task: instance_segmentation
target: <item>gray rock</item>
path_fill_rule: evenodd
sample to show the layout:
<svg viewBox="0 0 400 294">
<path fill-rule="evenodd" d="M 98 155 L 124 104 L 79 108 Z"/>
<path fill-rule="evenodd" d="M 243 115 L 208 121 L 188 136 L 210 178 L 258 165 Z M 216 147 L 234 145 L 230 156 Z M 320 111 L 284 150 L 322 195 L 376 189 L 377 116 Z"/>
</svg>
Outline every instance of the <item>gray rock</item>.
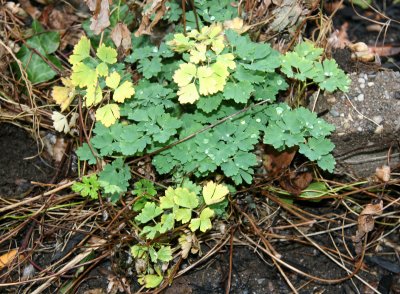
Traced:
<svg viewBox="0 0 400 294">
<path fill-rule="evenodd" d="M 334 155 L 337 161 L 336 173 L 343 174 L 358 178 L 373 176 L 376 168 L 388 163 L 388 159 L 392 167 L 400 165 L 400 146 L 398 142 L 400 138 L 400 102 L 398 98 L 400 94 L 400 72 L 382 71 L 368 77 L 368 87 L 360 87 L 360 74 L 350 74 L 352 82 L 349 93 L 345 94 L 339 91 L 333 94 L 327 93 L 318 98 L 315 111 L 319 113 L 325 112 L 324 119 L 334 125 L 336 129 L 331 138 L 335 145 Z M 314 101 L 310 101 L 310 105 L 314 105 Z M 357 97 L 351 100 L 350 97 Z"/>
</svg>

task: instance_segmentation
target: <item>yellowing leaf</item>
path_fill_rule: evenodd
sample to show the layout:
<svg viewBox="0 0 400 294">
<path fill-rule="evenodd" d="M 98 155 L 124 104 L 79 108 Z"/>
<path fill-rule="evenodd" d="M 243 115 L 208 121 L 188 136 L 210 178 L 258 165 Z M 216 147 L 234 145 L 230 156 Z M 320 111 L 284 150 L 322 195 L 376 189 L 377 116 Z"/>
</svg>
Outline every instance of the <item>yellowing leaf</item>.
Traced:
<svg viewBox="0 0 400 294">
<path fill-rule="evenodd" d="M 179 53 L 182 53 L 188 51 L 194 47 L 195 46 L 195 42 L 191 40 L 190 39 L 190 38 L 181 33 L 179 33 L 174 35 L 174 39 L 166 43 L 169 46 L 175 51 Z"/>
<path fill-rule="evenodd" d="M 206 61 L 206 52 L 207 48 L 206 45 L 202 44 L 198 44 L 194 49 L 190 50 L 190 62 L 197 64 L 201 62 L 202 61 Z"/>
<path fill-rule="evenodd" d="M 189 227 L 193 232 L 199 229 L 200 229 L 201 232 L 205 232 L 210 229 L 212 228 L 211 220 L 210 220 L 214 215 L 214 211 L 208 207 L 206 207 L 201 213 L 199 218 L 195 218 L 190 221 Z"/>
<path fill-rule="evenodd" d="M 73 52 L 73 53 L 69 58 L 69 62 L 73 65 L 74 65 L 80 62 L 84 59 L 90 56 L 90 41 L 87 37 L 83 36 L 80 40 L 75 46 Z"/>
<path fill-rule="evenodd" d="M 83 63 L 77 63 L 73 65 L 72 69 L 73 71 L 71 75 L 71 81 L 74 86 L 77 86 L 82 88 L 91 86 L 95 86 L 97 83 L 97 75 L 96 70 L 93 69 Z"/>
<path fill-rule="evenodd" d="M 187 85 L 180 88 L 180 89 L 177 93 L 179 97 L 178 101 L 182 104 L 188 103 L 192 104 L 200 98 L 195 84 L 193 83 L 191 83 Z"/>
<path fill-rule="evenodd" d="M 96 71 L 99 76 L 101 76 L 106 77 L 108 74 L 108 67 L 106 63 L 104 62 L 100 63 L 96 68 Z"/>
<path fill-rule="evenodd" d="M 232 70 L 236 68 L 236 63 L 234 61 L 235 56 L 231 53 L 227 53 L 227 54 L 218 55 L 217 58 L 217 62 L 221 62 L 223 64 L 228 68 L 232 69 Z"/>
<path fill-rule="evenodd" d="M 117 51 L 113 48 L 107 46 L 103 43 L 97 50 L 96 55 L 104 62 L 109 63 L 107 64 L 112 64 L 116 63 L 117 59 Z"/>
<path fill-rule="evenodd" d="M 115 104 L 108 104 L 96 110 L 96 120 L 101 122 L 105 127 L 108 127 L 115 123 L 120 117 L 119 105 Z"/>
<path fill-rule="evenodd" d="M 110 88 L 115 89 L 117 88 L 120 82 L 121 77 L 120 76 L 117 72 L 114 71 L 107 77 L 105 81 L 107 86 Z"/>
<path fill-rule="evenodd" d="M 61 108 L 61 112 L 68 108 L 68 107 L 74 98 L 75 94 L 75 88 L 72 84 L 71 80 L 66 78 L 61 78 L 61 80 L 64 85 L 64 87 L 58 86 L 54 86 L 52 92 L 52 96 L 55 101 Z"/>
<path fill-rule="evenodd" d="M 125 99 L 130 98 L 135 94 L 135 89 L 134 91 L 133 85 L 130 81 L 126 81 L 118 87 L 115 91 L 113 95 L 113 100 L 120 103 L 124 102 Z"/>
<path fill-rule="evenodd" d="M 196 76 L 196 72 L 197 70 L 195 65 L 191 63 L 183 63 L 185 64 L 181 64 L 179 69 L 175 71 L 173 78 L 176 83 L 181 87 L 185 86 L 192 82 L 193 78 Z"/>
<path fill-rule="evenodd" d="M 217 86 L 217 82 L 213 77 L 213 71 L 210 67 L 204 66 L 200 66 L 197 71 L 197 76 L 199 80 L 199 91 L 201 95 L 210 95 L 218 92 Z"/>
<path fill-rule="evenodd" d="M 223 50 L 225 47 L 224 41 L 224 37 L 222 36 L 219 37 L 212 41 L 212 45 L 211 47 L 213 51 L 217 54 L 220 54 Z"/>
<path fill-rule="evenodd" d="M 85 98 L 86 107 L 91 107 L 89 106 L 95 105 L 101 102 L 103 97 L 102 95 L 102 91 L 99 85 L 95 86 L 89 86 L 86 93 Z"/>
<path fill-rule="evenodd" d="M 70 130 L 69 124 L 67 119 L 66 116 L 56 111 L 54 111 L 51 117 L 53 121 L 53 126 L 57 132 L 63 132 L 67 134 Z"/>
<path fill-rule="evenodd" d="M 221 202 L 224 200 L 226 195 L 230 193 L 229 192 L 228 188 L 224 185 L 220 184 L 213 183 L 215 182 L 209 181 L 203 188 L 203 196 L 204 200 L 207 205 L 210 205 Z"/>
</svg>

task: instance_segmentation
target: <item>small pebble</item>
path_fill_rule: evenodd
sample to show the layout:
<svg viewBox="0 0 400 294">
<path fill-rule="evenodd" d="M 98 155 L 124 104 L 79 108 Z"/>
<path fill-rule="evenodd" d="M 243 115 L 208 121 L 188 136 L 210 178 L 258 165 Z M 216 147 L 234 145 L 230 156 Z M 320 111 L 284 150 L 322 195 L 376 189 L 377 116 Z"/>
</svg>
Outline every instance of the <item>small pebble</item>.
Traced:
<svg viewBox="0 0 400 294">
<path fill-rule="evenodd" d="M 340 115 L 338 111 L 334 109 L 332 109 L 331 108 L 330 113 L 333 117 L 338 117 Z"/>
<path fill-rule="evenodd" d="M 343 112 L 342 114 L 341 112 L 340 117 L 344 117 L 345 116 Z"/>
<path fill-rule="evenodd" d="M 356 99 L 357 100 L 361 102 L 364 101 L 364 94 L 359 94 Z"/>
<path fill-rule="evenodd" d="M 358 81 L 360 84 L 364 84 L 365 83 L 365 79 L 363 78 L 359 78 Z"/>
<path fill-rule="evenodd" d="M 379 125 L 383 121 L 383 117 L 379 115 L 375 116 L 372 118 L 375 123 Z"/>
<path fill-rule="evenodd" d="M 360 88 L 363 89 L 365 88 L 365 84 L 360 84 Z"/>
<path fill-rule="evenodd" d="M 382 127 L 384 126 L 380 125 L 375 129 L 374 133 L 377 134 L 381 134 L 382 133 L 384 128 Z"/>
<path fill-rule="evenodd" d="M 368 82 L 367 84 L 369 87 L 374 86 L 374 82 Z"/>
<path fill-rule="evenodd" d="M 357 129 L 360 133 L 361 132 L 363 131 L 362 127 L 358 127 Z"/>
</svg>

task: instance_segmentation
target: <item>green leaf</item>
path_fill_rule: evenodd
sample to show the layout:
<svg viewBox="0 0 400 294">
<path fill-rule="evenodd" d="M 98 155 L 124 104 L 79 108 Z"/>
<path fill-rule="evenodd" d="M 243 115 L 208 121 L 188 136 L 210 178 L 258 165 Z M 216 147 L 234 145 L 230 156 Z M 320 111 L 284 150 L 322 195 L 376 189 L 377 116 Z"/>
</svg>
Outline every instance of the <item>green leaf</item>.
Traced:
<svg viewBox="0 0 400 294">
<path fill-rule="evenodd" d="M 177 221 L 181 221 L 184 224 L 190 221 L 192 216 L 192 209 L 188 208 L 179 208 L 175 210 L 175 218 Z"/>
<path fill-rule="evenodd" d="M 321 197 L 327 194 L 328 190 L 324 182 L 313 182 L 305 189 L 302 192 L 299 196 L 299 197 L 307 199 L 312 199 Z"/>
<path fill-rule="evenodd" d="M 174 199 L 174 203 L 181 207 L 193 209 L 197 207 L 199 203 L 196 195 L 194 192 L 190 192 L 187 188 L 183 188 L 179 187 L 175 189 L 174 190 L 173 195 Z"/>
<path fill-rule="evenodd" d="M 190 223 L 189 227 L 192 231 L 193 232 L 199 229 L 200 229 L 201 232 L 205 232 L 210 229 L 212 228 L 211 219 L 214 215 L 214 211 L 210 208 L 206 207 L 201 213 L 199 218 L 192 219 Z"/>
<path fill-rule="evenodd" d="M 153 77 L 158 75 L 162 68 L 161 58 L 157 57 L 155 57 L 150 59 L 148 58 L 144 58 L 140 59 L 139 65 L 138 68 L 139 72 L 141 72 L 146 79 L 149 79 Z"/>
<path fill-rule="evenodd" d="M 98 191 L 100 187 L 99 183 L 98 182 L 96 173 L 82 178 L 82 182 L 75 182 L 71 187 L 73 191 L 78 193 L 82 196 L 85 197 L 89 196 L 93 199 L 97 199 L 98 197 Z"/>
<path fill-rule="evenodd" d="M 87 143 L 83 143 L 75 152 L 81 161 L 87 160 L 89 164 L 96 164 L 96 158 L 93 154 L 88 144 Z"/>
<path fill-rule="evenodd" d="M 162 233 L 162 234 L 166 232 L 174 229 L 175 220 L 174 215 L 175 214 L 170 213 L 168 214 L 163 214 L 161 217 L 161 224 L 160 233 Z"/>
<path fill-rule="evenodd" d="M 140 214 L 135 217 L 135 220 L 143 224 L 148 222 L 163 213 L 163 209 L 162 209 L 159 207 L 153 202 L 150 202 L 146 203 Z"/>
<path fill-rule="evenodd" d="M 241 81 L 237 83 L 228 82 L 225 87 L 224 92 L 223 94 L 225 99 L 232 99 L 237 103 L 247 103 L 248 99 L 249 99 L 251 94 L 254 90 L 254 88 L 249 81 Z"/>
<path fill-rule="evenodd" d="M 40 56 L 34 53 L 30 50 L 29 50 L 24 44 L 16 55 L 21 62 L 26 72 L 27 72 L 28 78 L 33 84 L 37 84 L 53 79 L 57 74 Z M 18 66 L 15 63 L 13 66 L 20 76 L 20 70 Z"/>
<path fill-rule="evenodd" d="M 171 246 L 161 246 L 159 250 L 157 252 L 157 259 L 163 262 L 168 262 L 172 260 L 172 253 Z"/>
<path fill-rule="evenodd" d="M 115 123 L 120 117 L 119 106 L 116 104 L 110 103 L 112 104 L 108 104 L 101 107 L 96 110 L 96 120 L 101 122 L 105 127 L 108 127 Z"/>
<path fill-rule="evenodd" d="M 104 192 L 108 194 L 121 193 L 126 192 L 129 185 L 129 181 L 131 177 L 130 170 L 128 166 L 124 164 L 121 158 L 114 160 L 111 164 L 107 164 L 104 168 L 103 171 L 99 173 L 99 181 L 100 185 L 104 190 Z"/>
<path fill-rule="evenodd" d="M 152 274 L 148 274 L 143 277 L 143 283 L 146 288 L 155 288 L 159 286 L 163 279 L 163 276 L 159 275 Z"/>
</svg>

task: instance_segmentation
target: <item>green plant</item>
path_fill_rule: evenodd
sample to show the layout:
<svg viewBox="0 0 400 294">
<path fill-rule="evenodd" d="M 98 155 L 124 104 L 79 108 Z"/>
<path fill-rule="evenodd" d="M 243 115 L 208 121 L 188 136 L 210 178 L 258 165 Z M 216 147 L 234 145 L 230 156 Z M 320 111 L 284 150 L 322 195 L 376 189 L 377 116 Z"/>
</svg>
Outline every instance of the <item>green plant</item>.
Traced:
<svg viewBox="0 0 400 294">
<path fill-rule="evenodd" d="M 197 231 L 205 232 L 212 228 L 211 219 L 215 216 L 216 212 L 213 208 L 217 208 L 220 203 L 224 202 L 229 191 L 226 186 L 212 182 L 208 182 L 203 188 L 201 196 L 185 187 L 168 188 L 163 196 L 156 200 L 153 196 L 138 210 L 139 214 L 134 218 L 135 226 L 139 228 L 139 234 L 147 240 L 146 244 L 137 244 L 131 247 L 131 254 L 143 264 L 139 273 L 139 283 L 143 284 L 148 288 L 157 287 L 161 282 L 163 278 L 162 269 L 162 264 L 172 261 L 172 252 L 174 251 L 171 246 L 174 240 L 178 240 L 177 249 L 181 249 L 181 254 L 183 258 L 187 257 L 190 250 L 194 253 L 198 251 L 198 245 L 193 243 L 195 243 Z M 147 181 L 142 180 L 137 186 L 141 192 L 144 183 L 148 189 L 153 191 L 154 187 Z M 138 208 L 134 206 L 134 211 Z"/>
<path fill-rule="evenodd" d="M 26 44 L 23 45 L 16 55 L 21 62 L 27 74 L 29 80 L 34 84 L 35 84 L 51 80 L 57 75 L 56 69 L 61 67 L 61 62 L 52 54 L 58 49 L 60 42 L 60 37 L 59 32 L 45 31 L 41 25 L 37 20 L 34 20 L 32 24 L 32 36 L 26 40 Z M 18 66 L 15 63 L 13 66 L 18 74 L 20 75 L 20 71 Z M 47 59 L 47 62 L 44 60 Z"/>
<path fill-rule="evenodd" d="M 327 91 L 346 90 L 350 81 L 333 60 L 321 60 L 321 50 L 306 42 L 300 44 L 291 52 L 281 55 L 267 44 L 256 43 L 232 30 L 224 31 L 221 24 L 214 24 L 199 31 L 193 29 L 187 36 L 177 33 L 168 42 L 157 47 L 151 45 L 142 39 L 133 41 L 141 45 L 125 61 L 132 64 L 143 76 L 133 91 L 132 85 L 124 69 L 124 64 L 114 63 L 116 54 L 112 48 L 101 45 L 97 51 L 97 58 L 89 57 L 89 41 L 83 38 L 70 58 L 73 64 L 72 83 L 86 90 L 86 105 L 99 103 L 104 95 L 104 102 L 116 100 L 122 104 L 109 103 L 96 111 L 97 121 L 91 143 L 93 150 L 85 143 L 77 152 L 81 159 L 96 163 L 96 157 L 116 156 L 129 157 L 157 152 L 152 161 L 159 174 L 192 175 L 199 177 L 206 177 L 215 172 L 221 172 L 238 184 L 252 181 L 253 167 L 258 164 L 253 151 L 260 139 L 279 150 L 299 145 L 299 151 L 311 160 L 315 160 L 323 170 L 333 171 L 335 161 L 330 153 L 335 146 L 326 137 L 335 129 L 304 107 L 292 110 L 287 104 L 275 102 L 278 92 L 287 89 L 286 79 L 279 71 L 285 74 L 287 78 L 298 81 L 306 87 L 312 83 Z M 101 185 L 106 193 L 114 193 L 114 199 L 118 198 L 116 194 L 126 192 L 130 173 L 126 172 L 123 177 L 107 185 L 109 177 L 102 177 Z M 117 91 L 123 85 L 128 85 L 120 91 L 123 95 L 120 100 Z M 134 99 L 129 99 L 132 92 L 136 92 Z M 121 85 L 119 76 L 126 81 Z M 157 151 L 171 144 L 170 148 Z M 116 182 L 123 188 L 116 189 Z M 107 114 L 100 115 L 103 108 Z M 122 159 L 117 159 L 121 168 Z"/>
</svg>

